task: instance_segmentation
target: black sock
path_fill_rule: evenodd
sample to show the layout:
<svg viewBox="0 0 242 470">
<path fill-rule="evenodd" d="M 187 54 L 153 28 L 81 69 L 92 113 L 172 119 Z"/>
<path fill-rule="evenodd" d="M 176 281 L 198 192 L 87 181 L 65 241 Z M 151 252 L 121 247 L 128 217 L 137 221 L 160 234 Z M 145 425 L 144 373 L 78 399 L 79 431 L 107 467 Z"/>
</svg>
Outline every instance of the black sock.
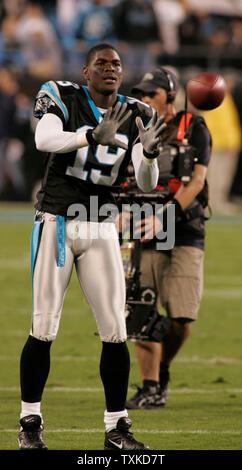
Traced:
<svg viewBox="0 0 242 470">
<path fill-rule="evenodd" d="M 121 411 L 125 409 L 125 404 L 127 395 L 130 366 L 130 359 L 128 347 L 125 342 L 119 343 L 112 343 L 102 342 L 102 351 L 100 363 L 100 373 L 104 388 L 106 401 L 106 407 L 108 412 Z"/>
<path fill-rule="evenodd" d="M 41 401 L 43 391 L 50 369 L 50 347 L 52 342 L 41 341 L 31 336 L 29 336 L 21 354 L 20 365 L 21 397 L 23 401 L 32 403 Z"/>
<path fill-rule="evenodd" d="M 164 363 L 161 362 L 160 365 L 160 372 L 159 376 L 160 386 L 162 387 L 168 383 L 170 375 L 169 372 L 169 366 Z"/>
<path fill-rule="evenodd" d="M 157 385 L 158 383 L 157 381 L 153 380 L 146 380 L 146 378 L 143 382 L 143 387 L 146 388 L 153 387 Z"/>
</svg>

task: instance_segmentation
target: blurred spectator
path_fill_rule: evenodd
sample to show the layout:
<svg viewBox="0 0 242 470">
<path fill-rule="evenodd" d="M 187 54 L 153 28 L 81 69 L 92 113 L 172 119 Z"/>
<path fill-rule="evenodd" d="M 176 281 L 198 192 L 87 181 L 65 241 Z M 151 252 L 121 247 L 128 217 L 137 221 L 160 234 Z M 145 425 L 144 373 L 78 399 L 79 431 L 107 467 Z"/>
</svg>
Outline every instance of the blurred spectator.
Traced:
<svg viewBox="0 0 242 470">
<path fill-rule="evenodd" d="M 242 49 L 242 20 L 241 18 L 239 19 L 235 19 L 231 24 L 231 36 L 232 34 L 231 42 L 233 46 L 234 47 L 239 50 L 241 51 Z"/>
<path fill-rule="evenodd" d="M 28 2 L 28 0 L 3 0 L 2 3 L 7 15 L 13 15 L 17 17 L 19 17 L 23 12 Z"/>
<path fill-rule="evenodd" d="M 25 185 L 22 166 L 22 157 L 24 148 L 24 144 L 20 140 L 15 138 L 15 122 L 17 107 L 17 99 L 19 92 L 19 86 L 12 71 L 7 68 L 0 68 L 0 106 L 1 110 L 0 119 L 0 198 L 8 196 L 9 188 L 13 189 L 17 198 L 23 198 L 25 191 Z"/>
<path fill-rule="evenodd" d="M 230 26 L 228 21 L 216 20 L 214 20 L 213 23 L 210 28 L 210 31 L 206 30 L 205 29 L 205 33 L 208 33 L 207 42 L 209 46 L 213 48 L 215 53 L 221 52 L 230 45 L 231 37 Z"/>
<path fill-rule="evenodd" d="M 32 194 L 36 185 L 43 176 L 44 170 L 44 164 L 46 155 L 36 149 L 34 134 L 38 120 L 33 117 L 33 107 L 34 103 L 33 101 L 40 87 L 40 80 L 33 80 L 33 77 L 24 75 L 19 81 L 20 92 L 17 96 L 16 102 L 17 104 L 17 108 L 15 120 L 15 134 L 18 139 L 22 141 L 24 145 L 24 149 L 22 157 L 22 165 L 25 182 L 25 193 L 26 199 L 30 200 L 32 198 Z"/>
<path fill-rule="evenodd" d="M 195 11 L 199 11 L 206 12 L 210 14 L 214 14 L 221 15 L 225 16 L 242 15 L 242 4 L 241 0 L 212 0 L 214 1 L 208 0 L 185 0 L 189 8 Z"/>
<path fill-rule="evenodd" d="M 185 20 L 178 26 L 181 51 L 187 50 L 188 63 L 183 65 L 189 65 L 189 61 L 203 68 L 212 68 L 229 67 L 233 54 L 231 47 L 231 18 L 226 16 L 221 16 L 211 13 L 205 9 L 203 10 L 190 10 L 186 16 Z M 238 60 L 235 56 L 234 61 L 236 65 Z"/>
<path fill-rule="evenodd" d="M 172 54 L 178 51 L 180 43 L 179 41 L 178 28 L 181 23 L 185 20 L 186 14 L 185 7 L 184 9 L 185 1 L 183 0 L 153 0 L 153 5 L 159 26 L 160 33 L 163 43 L 164 51 L 170 54 Z"/>
<path fill-rule="evenodd" d="M 113 22 L 112 18 L 112 14 L 113 6 L 112 2 L 107 0 L 93 0 L 92 3 L 87 10 L 80 12 L 77 18 L 72 26 L 75 39 L 80 40 L 80 44 L 85 40 L 85 51 L 99 42 L 112 41 L 115 39 Z M 80 47 L 82 51 L 82 44 Z"/>
<path fill-rule="evenodd" d="M 219 107 L 213 110 L 201 112 L 211 133 L 213 144 L 212 154 L 208 171 L 208 181 L 210 189 L 210 201 L 213 212 L 228 213 L 234 208 L 229 202 L 229 194 L 237 163 L 238 157 L 241 147 L 241 129 L 238 111 L 232 96 L 230 88 L 230 84 L 227 79 L 227 93 L 223 102 Z"/>
<path fill-rule="evenodd" d="M 214 67 L 228 67 L 232 65 L 232 61 L 236 63 L 236 57 L 234 57 L 234 51 L 231 44 L 231 37 L 232 39 L 231 30 L 231 25 L 229 19 L 214 19 L 213 26 L 207 35 L 207 44 L 209 48 L 209 54 L 213 59 Z M 242 59 L 239 59 L 240 64 Z"/>
<path fill-rule="evenodd" d="M 3 65 L 7 63 L 11 65 L 12 64 L 15 68 L 18 67 L 22 68 L 24 60 L 20 45 L 17 40 L 16 35 L 16 29 L 17 19 L 16 15 L 12 14 L 7 14 L 2 21 L 0 35 L 0 64 Z"/>
<path fill-rule="evenodd" d="M 44 14 L 40 5 L 33 2 L 27 4 L 24 12 L 16 23 L 15 37 L 20 46 L 22 51 L 27 72 L 34 76 L 42 77 L 43 79 L 51 77 L 59 77 L 62 70 L 62 61 L 61 50 L 54 27 Z"/>
<path fill-rule="evenodd" d="M 90 7 L 90 2 L 87 2 L 87 0 L 83 0 L 80 2 L 77 0 L 57 0 L 56 13 L 56 18 L 57 28 L 63 42 L 63 40 L 67 35 L 71 34 L 70 28 L 75 18 L 80 11 L 83 11 L 89 7 Z M 78 9 L 79 4 L 82 6 L 80 10 Z"/>
<path fill-rule="evenodd" d="M 65 35 L 69 33 L 69 36 L 72 36 L 71 28 L 74 21 L 79 15 L 90 10 L 93 6 L 93 0 L 56 0 L 56 11 L 58 30 L 61 36 Z M 106 3 L 111 5 L 121 0 L 107 0 Z"/>
<path fill-rule="evenodd" d="M 93 0 L 89 3 L 89 7 L 82 8 L 76 16 L 73 22 L 69 26 L 68 32 L 64 35 L 63 42 L 67 52 L 66 57 L 72 68 L 80 68 L 84 63 L 87 51 L 93 46 L 100 42 L 106 42 L 113 43 L 115 40 L 114 28 L 112 15 L 113 9 L 113 2 L 110 0 Z"/>
<path fill-rule="evenodd" d="M 56 16 L 57 2 L 57 0 L 36 0 L 35 3 L 40 4 L 44 12 L 44 13 L 48 18 L 51 17 L 52 13 L 54 12 Z"/>
<path fill-rule="evenodd" d="M 128 72 L 133 73 L 137 81 L 137 67 L 141 75 L 147 68 L 152 68 L 157 62 L 157 56 L 162 52 L 162 44 L 159 25 L 153 5 L 150 0 L 122 0 L 114 9 L 114 15 L 115 33 L 119 42 L 118 47 L 121 54 L 124 65 L 124 69 L 127 77 Z"/>
<path fill-rule="evenodd" d="M 202 0 L 42 0 L 0 0 L 0 77 L 9 65 L 18 77 L 17 86 L 20 86 L 15 97 L 2 89 L 0 84 L 0 96 L 2 107 L 2 134 L 6 133 L 7 125 L 13 117 L 15 131 L 11 138 L 15 140 L 15 144 L 8 147 L 9 153 L 1 147 L 1 162 L 4 154 L 5 169 L 3 174 L 3 167 L 0 178 L 0 190 L 12 186 L 16 193 L 17 183 L 9 164 L 6 171 L 6 161 L 17 159 L 12 166 L 16 172 L 20 169 L 24 170 L 25 188 L 29 194 L 35 181 L 41 177 L 42 166 L 42 155 L 34 153 L 33 137 L 29 115 L 33 97 L 36 93 L 32 89 L 36 80 L 41 83 L 46 79 L 80 80 L 80 71 L 85 59 L 87 49 L 98 41 L 112 42 L 119 49 L 124 65 L 124 77 L 123 88 L 130 89 L 130 84 L 137 80 L 149 67 L 153 68 L 156 64 L 174 66 L 183 79 L 191 73 L 191 66 L 198 67 L 193 74 L 206 70 L 222 70 L 241 69 L 242 37 L 242 0 Z M 233 171 L 234 176 L 231 192 L 231 196 L 242 195 L 242 156 L 239 149 L 238 124 L 236 113 L 240 113 L 242 81 L 233 92 L 234 102 L 230 103 L 231 94 L 229 93 L 221 108 L 207 113 L 206 118 L 213 134 L 214 148 L 211 165 L 215 167 L 214 171 L 218 174 L 218 169 L 229 174 L 226 188 L 221 189 L 227 202 Z M 184 106 L 184 96 L 182 92 L 175 106 L 179 108 Z M 230 118 L 220 118 L 226 105 Z M 229 134 L 231 145 L 220 142 Z M 16 143 L 16 139 L 24 143 L 24 150 Z M 31 165 L 33 153 L 36 165 Z M 23 79 L 21 85 L 19 79 L 22 74 Z M 12 77 L 8 86 L 14 83 Z M 23 93 L 23 83 L 27 84 Z M 7 101 L 10 108 L 6 112 Z M 229 169 L 221 170 L 228 165 Z M 227 155 L 235 155 L 231 159 Z M 233 112 L 234 105 L 238 108 Z M 211 190 L 216 186 L 212 183 Z"/>
<path fill-rule="evenodd" d="M 178 28 L 179 36 L 179 42 L 181 46 L 204 46 L 205 42 L 204 37 L 204 27 L 205 21 L 209 20 L 209 15 L 203 12 L 199 11 L 190 11 L 186 16 L 179 26 Z"/>
<path fill-rule="evenodd" d="M 5 16 L 6 16 L 6 12 L 4 4 L 4 2 L 0 2 L 0 26 L 2 23 L 2 21 Z"/>
</svg>

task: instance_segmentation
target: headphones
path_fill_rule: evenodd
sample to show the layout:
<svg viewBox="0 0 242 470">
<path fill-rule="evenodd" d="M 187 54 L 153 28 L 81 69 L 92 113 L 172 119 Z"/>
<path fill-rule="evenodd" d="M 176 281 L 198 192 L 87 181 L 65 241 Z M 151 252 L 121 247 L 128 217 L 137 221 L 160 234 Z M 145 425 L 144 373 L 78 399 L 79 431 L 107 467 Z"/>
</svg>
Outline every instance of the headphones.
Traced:
<svg viewBox="0 0 242 470">
<path fill-rule="evenodd" d="M 169 86 L 169 91 L 167 91 L 167 104 L 171 103 L 175 100 L 176 92 L 174 90 L 174 84 L 172 80 L 171 76 L 167 70 L 163 69 L 165 72 L 168 80 Z"/>
</svg>

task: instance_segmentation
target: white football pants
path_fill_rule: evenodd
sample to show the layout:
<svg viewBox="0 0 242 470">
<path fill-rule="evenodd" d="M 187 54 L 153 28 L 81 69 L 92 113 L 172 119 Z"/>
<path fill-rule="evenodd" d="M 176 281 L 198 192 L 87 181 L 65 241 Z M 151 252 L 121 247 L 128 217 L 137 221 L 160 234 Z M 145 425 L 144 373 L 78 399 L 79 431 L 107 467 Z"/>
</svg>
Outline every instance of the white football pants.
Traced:
<svg viewBox="0 0 242 470">
<path fill-rule="evenodd" d="M 32 270 L 33 320 L 30 334 L 36 338 L 45 341 L 51 341 L 55 339 L 58 330 L 65 293 L 71 277 L 73 265 L 75 264 L 76 271 L 81 287 L 95 318 L 101 341 L 110 342 L 121 342 L 126 340 L 125 303 L 125 278 L 119 243 L 115 224 L 109 223 L 84 222 L 76 220 L 65 220 L 65 264 L 61 267 L 57 265 L 58 250 L 57 243 L 56 216 L 44 212 L 42 220 L 35 222 L 32 234 L 31 258 Z"/>
</svg>

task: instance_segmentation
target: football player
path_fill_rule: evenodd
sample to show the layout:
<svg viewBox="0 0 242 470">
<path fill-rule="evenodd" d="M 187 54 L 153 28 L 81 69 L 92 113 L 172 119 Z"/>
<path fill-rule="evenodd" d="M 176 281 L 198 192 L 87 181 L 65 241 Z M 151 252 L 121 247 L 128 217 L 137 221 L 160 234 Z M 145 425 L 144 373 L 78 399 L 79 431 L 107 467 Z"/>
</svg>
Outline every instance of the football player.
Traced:
<svg viewBox="0 0 242 470">
<path fill-rule="evenodd" d="M 36 98 L 34 115 L 39 118 L 35 135 L 36 146 L 40 151 L 47 152 L 44 178 L 37 198 L 35 222 L 32 233 L 31 248 L 33 310 L 31 330 L 21 355 L 20 367 L 21 385 L 21 406 L 19 442 L 20 449 L 47 449 L 42 437 L 43 422 L 41 410 L 41 399 L 50 368 L 50 349 L 58 330 L 64 296 L 70 280 L 72 269 L 74 264 L 78 278 L 95 318 L 102 346 L 100 373 L 104 388 L 106 407 L 104 414 L 105 432 L 105 449 L 146 449 L 146 445 L 136 441 L 130 431 L 131 422 L 125 407 L 128 383 L 130 362 L 126 341 L 125 306 L 125 280 L 117 232 L 114 222 L 105 222 L 103 206 L 112 202 L 111 191 L 123 181 L 128 163 L 132 160 L 138 186 L 144 191 L 150 191 L 156 186 L 158 178 L 157 152 L 158 136 L 164 129 L 163 119 L 154 114 L 151 107 L 137 100 L 118 94 L 122 79 L 122 67 L 119 55 L 115 48 L 107 44 L 99 44 L 90 50 L 83 71 L 87 86 L 65 81 L 50 81 L 43 84 Z M 76 210 L 81 217 L 75 218 Z"/>
</svg>

